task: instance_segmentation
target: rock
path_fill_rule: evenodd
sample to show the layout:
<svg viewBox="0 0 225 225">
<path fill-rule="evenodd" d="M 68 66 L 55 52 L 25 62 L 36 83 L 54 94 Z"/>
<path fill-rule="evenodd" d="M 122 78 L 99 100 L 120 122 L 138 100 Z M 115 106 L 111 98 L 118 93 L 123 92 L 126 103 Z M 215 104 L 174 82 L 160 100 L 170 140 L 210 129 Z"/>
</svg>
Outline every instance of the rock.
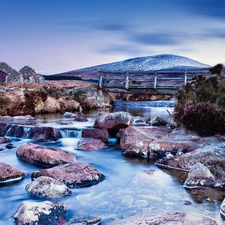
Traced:
<svg viewBox="0 0 225 225">
<path fill-rule="evenodd" d="M 31 127 L 26 127 L 18 125 L 12 125 L 8 131 L 7 132 L 7 136 L 14 137 L 22 138 L 23 137 L 27 134 L 27 130 L 31 129 L 29 128 Z"/>
<path fill-rule="evenodd" d="M 27 143 L 29 144 L 24 144 L 17 149 L 16 153 L 17 157 L 24 161 L 35 164 L 36 165 L 44 167 L 50 167 L 62 164 L 71 163 L 76 161 L 76 157 L 69 153 L 63 150 L 54 148 L 49 148 L 44 146 L 36 145 L 38 144 Z"/>
<path fill-rule="evenodd" d="M 135 225 L 139 224 L 154 225 L 218 225 L 216 221 L 210 218 L 202 216 L 202 215 L 195 213 L 172 212 L 160 211 L 150 211 L 143 213 L 139 214 L 123 219 L 117 220 L 107 223 L 107 225 Z"/>
<path fill-rule="evenodd" d="M 62 125 L 73 125 L 73 122 L 69 121 L 58 121 L 57 124 Z"/>
<path fill-rule="evenodd" d="M 225 183 L 223 177 L 225 177 L 225 170 L 223 165 L 225 164 L 225 143 L 222 143 L 218 144 L 211 144 L 211 145 L 196 149 L 194 151 L 168 158 L 167 157 L 160 159 L 156 161 L 156 165 L 163 167 L 172 168 L 185 171 L 189 171 L 193 165 L 194 165 L 199 162 L 200 162 L 206 166 L 216 178 L 218 183 L 213 186 L 215 186 L 224 188 L 225 187 Z"/>
<path fill-rule="evenodd" d="M 196 143 L 189 141 L 174 141 L 160 140 L 156 139 L 158 140 L 154 140 L 150 143 L 149 144 L 150 158 L 162 158 L 166 156 L 169 153 L 174 154 L 172 155 L 187 153 L 185 152 L 190 152 L 198 148 L 198 146 Z"/>
<path fill-rule="evenodd" d="M 125 129 L 121 129 L 117 136 L 118 137 L 120 138 L 120 146 L 124 154 L 132 155 L 140 157 L 145 157 L 149 158 L 150 157 L 149 144 L 154 140 L 160 138 L 167 133 L 167 129 L 165 128 L 148 128 L 134 127 L 132 126 Z"/>
<path fill-rule="evenodd" d="M 126 112 L 116 112 L 114 113 L 108 113 L 100 115 L 95 121 L 93 126 L 95 127 L 93 128 L 107 129 L 109 133 L 113 136 L 115 136 L 121 128 L 125 128 L 132 125 L 133 119 L 130 113 Z"/>
<path fill-rule="evenodd" d="M 65 183 L 69 188 L 71 187 L 75 188 L 86 187 L 91 186 L 98 183 L 103 180 L 105 176 L 94 168 L 94 167 L 89 164 L 75 163 L 63 165 L 61 165 L 48 169 L 46 169 L 32 173 L 32 179 L 34 179 L 41 176 L 45 176 L 52 177 L 52 178 L 57 179 Z"/>
<path fill-rule="evenodd" d="M 0 184 L 5 184 L 21 180 L 22 179 L 25 177 L 25 173 L 17 169 L 10 165 L 6 164 L 2 162 L 0 162 Z"/>
<path fill-rule="evenodd" d="M 60 130 L 52 127 L 40 127 L 36 126 L 32 128 L 31 128 L 29 133 L 28 138 L 38 141 L 55 141 L 59 139 L 61 137 Z"/>
<path fill-rule="evenodd" d="M 220 209 L 220 213 L 222 218 L 225 219 L 225 198 L 221 204 Z"/>
<path fill-rule="evenodd" d="M 67 188 L 67 186 L 62 182 L 53 178 L 45 176 L 41 176 L 34 180 L 29 184 L 25 188 L 28 193 L 32 196 L 38 198 L 47 198 L 49 199 L 54 198 L 58 198 L 62 197 L 71 193 L 71 190 Z"/>
<path fill-rule="evenodd" d="M 26 66 L 19 70 L 19 73 L 22 74 L 24 82 L 25 83 L 29 85 L 40 84 L 38 85 L 43 85 L 45 84 L 45 80 L 43 76 L 39 74 L 36 73 L 35 70 L 28 66 Z"/>
<path fill-rule="evenodd" d="M 6 84 L 10 84 L 17 83 L 21 84 L 23 83 L 23 79 L 22 74 L 18 73 L 17 71 L 12 68 L 7 64 L 3 62 L 0 62 L 1 81 L 1 83 Z"/>
<path fill-rule="evenodd" d="M 108 131 L 105 129 L 88 129 L 84 128 L 82 131 L 82 135 L 81 136 L 85 138 L 93 138 L 101 140 L 101 141 L 106 143 L 107 141 L 108 143 Z"/>
<path fill-rule="evenodd" d="M 4 143 L 8 143 L 11 142 L 11 139 L 6 137 L 0 137 L 0 144 Z"/>
<path fill-rule="evenodd" d="M 5 146 L 7 149 L 11 149 L 15 147 L 12 143 L 10 143 Z"/>
<path fill-rule="evenodd" d="M 82 122 L 87 122 L 88 120 L 82 113 L 79 113 L 75 114 L 71 117 L 74 118 L 75 121 Z"/>
<path fill-rule="evenodd" d="M 101 218 L 99 217 L 87 216 L 85 217 L 77 217 L 73 218 L 69 221 L 63 224 L 64 225 L 93 225 L 91 224 L 96 225 L 100 225 L 101 221 Z"/>
<path fill-rule="evenodd" d="M 48 201 L 40 202 L 36 202 L 26 201 L 28 202 L 23 202 L 18 208 L 16 213 L 14 214 L 12 218 L 17 225 L 32 225 L 36 224 L 45 225 L 53 225 L 57 224 L 62 225 L 65 221 L 66 216 L 67 208 L 64 203 L 55 203 Z"/>
<path fill-rule="evenodd" d="M 75 114 L 70 112 L 65 112 L 63 115 L 63 117 L 68 118 L 73 118 L 71 117 L 75 116 Z"/>
<path fill-rule="evenodd" d="M 3 136 L 1 137 L 5 136 L 6 133 L 11 126 L 11 125 L 6 124 L 2 123 L 0 125 L 0 136 Z"/>
<path fill-rule="evenodd" d="M 188 174 L 188 176 L 184 184 L 184 187 L 187 188 L 207 187 L 214 187 L 215 183 L 216 185 L 216 180 L 214 176 L 212 174 L 207 167 L 206 167 L 201 163 L 195 163 L 191 168 Z"/>
<path fill-rule="evenodd" d="M 100 140 L 93 138 L 81 138 L 78 143 L 78 149 L 83 150 L 94 150 L 101 149 L 105 147 L 105 144 Z"/>
<path fill-rule="evenodd" d="M 150 124 L 148 125 L 157 126 L 163 126 L 167 125 L 167 122 L 161 118 L 157 116 L 151 119 L 146 121 L 146 123 Z"/>
</svg>

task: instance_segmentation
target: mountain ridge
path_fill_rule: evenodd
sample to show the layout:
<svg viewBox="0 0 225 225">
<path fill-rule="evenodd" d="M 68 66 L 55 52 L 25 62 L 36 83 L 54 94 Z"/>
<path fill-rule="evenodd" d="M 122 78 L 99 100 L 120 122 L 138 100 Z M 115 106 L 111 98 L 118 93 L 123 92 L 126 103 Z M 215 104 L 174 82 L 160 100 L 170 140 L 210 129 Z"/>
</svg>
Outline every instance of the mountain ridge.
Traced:
<svg viewBox="0 0 225 225">
<path fill-rule="evenodd" d="M 51 75 L 45 76 L 46 79 L 66 79 L 89 80 L 93 80 L 95 81 L 99 79 L 99 71 L 118 72 L 139 72 L 156 71 L 171 70 L 169 71 L 179 70 L 183 71 L 188 70 L 197 70 L 208 69 L 211 67 L 208 65 L 189 58 L 182 56 L 175 55 L 169 54 L 162 54 L 160 55 L 148 56 L 132 58 L 121 61 L 98 65 L 70 71 Z"/>
</svg>

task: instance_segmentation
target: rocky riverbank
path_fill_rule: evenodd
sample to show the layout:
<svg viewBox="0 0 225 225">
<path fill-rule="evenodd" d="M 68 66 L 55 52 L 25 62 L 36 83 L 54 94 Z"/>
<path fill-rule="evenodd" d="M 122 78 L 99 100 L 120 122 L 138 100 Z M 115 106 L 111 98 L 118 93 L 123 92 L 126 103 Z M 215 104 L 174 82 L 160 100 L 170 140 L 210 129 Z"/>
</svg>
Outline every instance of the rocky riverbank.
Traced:
<svg viewBox="0 0 225 225">
<path fill-rule="evenodd" d="M 181 128 L 172 129 L 170 124 L 158 123 L 159 126 L 149 126 L 149 124 L 156 125 L 153 120 L 147 123 L 143 120 L 140 125 L 134 126 L 139 123 L 127 112 L 120 112 L 116 113 L 108 113 L 100 115 L 94 122 L 93 127 L 84 129 L 82 133 L 82 137 L 77 148 L 87 151 L 91 151 L 100 149 L 107 145 L 108 136 L 113 136 L 117 138 L 122 154 L 140 158 L 154 159 L 157 166 L 165 168 L 169 171 L 182 171 L 183 175 L 181 179 L 183 183 L 183 188 L 188 189 L 201 189 L 202 191 L 210 189 L 219 190 L 225 190 L 224 176 L 225 172 L 224 166 L 224 143 L 225 137 L 220 135 L 209 137 L 201 137 L 194 133 Z M 41 146 L 38 144 L 24 144 L 19 147 L 16 152 L 17 157 L 21 160 L 36 165 L 44 169 L 32 173 L 31 178 L 34 180 L 26 187 L 26 191 L 35 198 L 40 198 L 46 201 L 36 202 L 24 202 L 18 209 L 13 218 L 17 224 L 30 224 L 35 222 L 39 225 L 46 217 L 51 223 L 64 224 L 76 224 L 75 222 L 67 221 L 67 215 L 68 207 L 63 203 L 54 203 L 48 200 L 69 195 L 73 190 L 69 188 L 85 187 L 97 184 L 104 181 L 105 176 L 99 171 L 89 164 L 81 163 L 70 153 L 57 148 L 56 149 Z M 135 215 L 129 218 L 113 221 L 108 224 L 137 224 L 137 221 L 150 224 L 155 224 L 156 220 L 158 224 L 219 224 L 214 220 L 198 214 L 179 212 L 152 211 Z M 25 172 L 19 171 L 11 165 L 2 164 L 0 181 L 5 184 L 21 180 L 26 176 Z M 55 140 L 59 137 L 55 128 L 50 128 L 51 132 L 48 132 L 49 128 L 41 128 L 43 132 L 38 132 L 42 138 L 37 140 L 54 140 L 50 136 L 54 136 Z M 6 124 L 1 126 L 0 132 L 3 137 L 7 129 Z M 220 209 L 221 216 L 223 217 L 225 213 L 224 203 L 222 203 Z M 154 176 L 155 170 L 146 171 L 146 176 Z M 95 224 L 100 224 L 101 219 L 97 217 L 92 218 Z M 87 222 L 88 218 L 83 218 L 82 224 L 92 224 Z M 29 216 L 25 213 L 29 211 Z"/>
</svg>

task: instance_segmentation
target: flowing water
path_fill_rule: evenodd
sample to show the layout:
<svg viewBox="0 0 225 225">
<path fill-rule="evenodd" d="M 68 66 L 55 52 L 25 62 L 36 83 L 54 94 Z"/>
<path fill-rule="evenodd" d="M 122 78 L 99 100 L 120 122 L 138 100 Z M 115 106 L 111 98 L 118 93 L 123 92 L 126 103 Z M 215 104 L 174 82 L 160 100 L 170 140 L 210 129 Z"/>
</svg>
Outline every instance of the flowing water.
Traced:
<svg viewBox="0 0 225 225">
<path fill-rule="evenodd" d="M 224 193 L 210 189 L 203 189 L 188 191 L 183 188 L 185 174 L 181 172 L 168 170 L 163 170 L 154 165 L 154 161 L 123 155 L 115 139 L 110 138 L 107 147 L 101 150 L 91 151 L 81 151 L 77 150 L 77 143 L 81 135 L 82 128 L 87 127 L 92 127 L 94 121 L 96 117 L 102 111 L 92 111 L 85 115 L 89 118 L 89 122 L 80 122 L 72 121 L 73 125 L 60 125 L 59 121 L 72 120 L 63 118 L 59 115 L 38 116 L 37 120 L 37 124 L 41 126 L 53 126 L 61 129 L 62 138 L 54 142 L 42 142 L 37 144 L 60 148 L 73 154 L 77 157 L 78 162 L 89 163 L 105 175 L 106 179 L 96 185 L 85 188 L 74 188 L 71 195 L 53 201 L 65 203 L 69 209 L 68 213 L 68 217 L 79 216 L 101 216 L 103 225 L 112 220 L 119 218 L 124 218 L 142 212 L 150 210 L 163 210 L 187 212 L 196 212 L 214 218 L 218 223 L 222 223 L 219 211 L 220 205 L 225 195 Z M 32 142 L 30 139 L 26 139 L 26 135 L 22 138 L 11 137 L 15 147 L 11 149 L 0 151 L 0 161 L 11 165 L 23 171 L 27 174 L 26 178 L 21 181 L 5 186 L 0 186 L 0 224 L 14 224 L 11 218 L 15 213 L 19 205 L 25 201 L 43 201 L 31 197 L 25 190 L 26 185 L 31 182 L 31 172 L 42 169 L 37 166 L 20 161 L 16 156 L 16 151 L 19 146 L 25 143 Z M 127 111 L 137 118 L 140 117 L 149 118 L 157 115 L 165 119 L 169 116 L 167 111 L 172 112 L 173 103 L 169 102 L 155 102 L 155 106 L 148 102 L 134 103 L 128 102 L 124 103 L 122 102 L 115 105 L 116 106 L 108 111 Z M 145 173 L 149 170 L 151 174 Z"/>
</svg>

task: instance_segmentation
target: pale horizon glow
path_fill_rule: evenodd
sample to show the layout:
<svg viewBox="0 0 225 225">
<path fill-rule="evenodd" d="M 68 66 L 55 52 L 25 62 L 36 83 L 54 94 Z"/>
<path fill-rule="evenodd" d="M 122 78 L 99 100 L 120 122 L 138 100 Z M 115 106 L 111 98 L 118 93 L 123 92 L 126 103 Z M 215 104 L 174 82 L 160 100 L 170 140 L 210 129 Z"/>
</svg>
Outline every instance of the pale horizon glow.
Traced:
<svg viewBox="0 0 225 225">
<path fill-rule="evenodd" d="M 225 7 L 225 0 L 215 2 L 208 0 L 188 0 L 184 1 L 176 0 L 159 0 L 155 1 L 145 0 L 131 0 L 127 1 L 115 0 L 66 0 L 0 0 L 0 24 L 1 28 L 0 37 L 0 62 L 5 62 L 13 68 L 18 70 L 27 65 L 32 67 L 37 72 L 43 74 L 54 74 L 128 59 L 138 57 L 162 54 L 171 54 L 183 56 L 213 66 L 219 63 L 225 64 L 225 15 L 223 11 Z"/>
</svg>

